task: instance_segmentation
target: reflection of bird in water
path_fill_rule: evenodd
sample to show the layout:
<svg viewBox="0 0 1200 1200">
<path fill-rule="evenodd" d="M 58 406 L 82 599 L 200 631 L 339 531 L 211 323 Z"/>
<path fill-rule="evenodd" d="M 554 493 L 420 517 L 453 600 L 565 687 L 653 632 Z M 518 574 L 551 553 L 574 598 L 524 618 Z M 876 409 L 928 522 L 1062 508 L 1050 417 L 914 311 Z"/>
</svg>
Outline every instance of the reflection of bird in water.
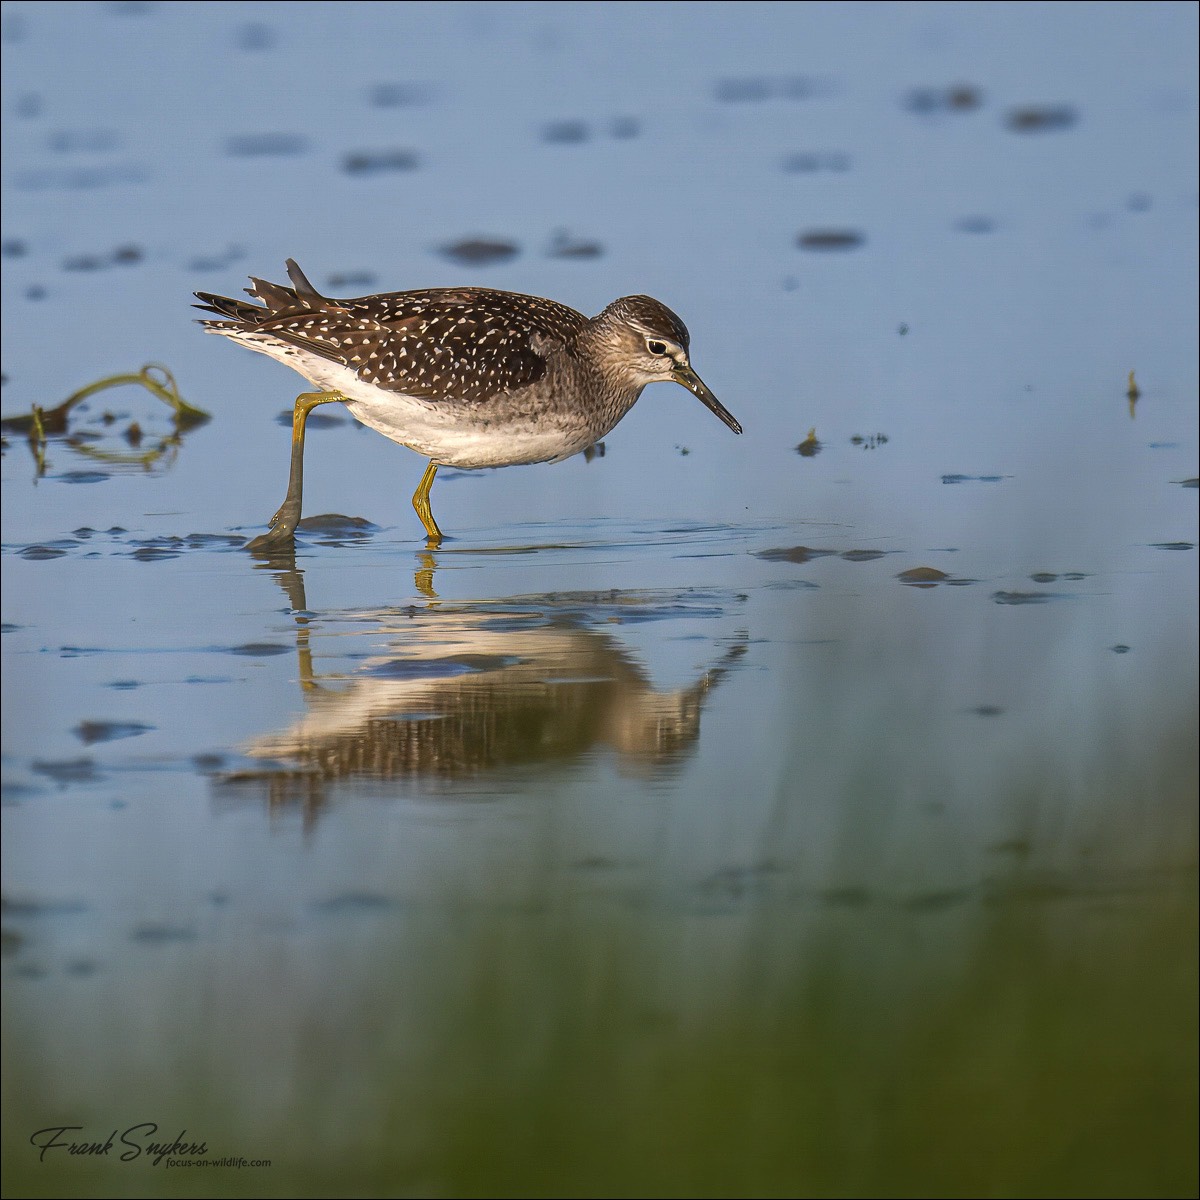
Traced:
<svg viewBox="0 0 1200 1200">
<path fill-rule="evenodd" d="M 630 651 L 608 632 L 586 627 L 582 613 L 644 615 L 655 608 L 655 598 L 606 593 L 601 596 L 561 596 L 451 609 L 399 610 L 349 615 L 355 623 L 375 622 L 373 632 L 396 637 L 391 650 L 361 662 L 350 676 L 314 677 L 308 643 L 313 627 L 304 625 L 301 641 L 301 681 L 307 710 L 289 729 L 259 737 L 245 749 L 250 757 L 277 761 L 284 770 L 239 771 L 224 782 L 265 784 L 273 800 L 320 800 L 326 783 L 341 780 L 461 779 L 511 767 L 559 764 L 599 748 L 614 749 L 623 765 L 638 772 L 668 770 L 682 762 L 697 740 L 705 697 L 746 647 L 739 640 L 689 686 L 667 691 L 656 690 Z"/>
<path fill-rule="evenodd" d="M 548 299 L 483 288 L 431 289 L 333 300 L 318 293 L 293 260 L 286 263 L 292 287 L 255 279 L 249 292 L 260 304 L 199 291 L 200 307 L 224 319 L 202 321 L 205 329 L 288 364 L 322 390 L 300 395 L 294 406 L 292 466 L 286 500 L 272 519 L 270 531 L 250 544 L 253 550 L 290 544 L 301 512 L 304 426 L 311 408 L 326 402 L 344 402 L 357 419 L 431 460 L 412 500 L 432 545 L 443 539 L 432 513 L 428 494 L 440 464 L 467 469 L 559 461 L 594 445 L 622 419 L 651 381 L 675 381 L 692 392 L 736 434 L 742 429 L 689 365 L 689 333 L 680 318 L 659 301 L 643 295 L 618 298 L 593 319 Z"/>
</svg>

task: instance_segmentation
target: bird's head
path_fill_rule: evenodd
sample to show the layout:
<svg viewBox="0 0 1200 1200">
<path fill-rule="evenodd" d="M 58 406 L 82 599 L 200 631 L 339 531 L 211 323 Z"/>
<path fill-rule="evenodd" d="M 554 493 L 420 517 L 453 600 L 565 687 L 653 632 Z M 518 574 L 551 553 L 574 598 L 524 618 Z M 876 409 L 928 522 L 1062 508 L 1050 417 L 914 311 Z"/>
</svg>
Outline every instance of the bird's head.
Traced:
<svg viewBox="0 0 1200 1200">
<path fill-rule="evenodd" d="M 681 384 L 695 395 L 735 433 L 742 433 L 741 425 L 724 407 L 691 367 L 689 359 L 690 336 L 682 320 L 663 304 L 649 296 L 635 295 L 614 300 L 595 320 L 595 326 L 607 345 L 609 360 L 620 374 L 640 388 L 651 382 L 672 381 Z"/>
</svg>

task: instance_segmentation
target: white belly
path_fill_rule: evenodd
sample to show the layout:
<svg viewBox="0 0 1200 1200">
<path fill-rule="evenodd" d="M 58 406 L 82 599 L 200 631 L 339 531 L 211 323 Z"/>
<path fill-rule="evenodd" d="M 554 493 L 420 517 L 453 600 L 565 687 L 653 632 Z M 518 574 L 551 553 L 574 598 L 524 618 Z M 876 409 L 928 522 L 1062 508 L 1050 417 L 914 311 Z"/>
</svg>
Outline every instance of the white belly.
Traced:
<svg viewBox="0 0 1200 1200">
<path fill-rule="evenodd" d="M 347 407 L 356 420 L 440 464 L 466 469 L 555 461 L 583 451 L 595 439 L 586 432 L 533 422 L 528 416 L 511 415 L 500 421 L 488 419 L 489 404 L 472 405 L 453 402 L 433 402 L 397 393 L 385 392 L 361 380 L 352 369 L 308 354 L 272 340 L 261 340 L 249 332 L 226 335 L 295 369 L 321 390 L 338 391 L 347 398 Z"/>
</svg>

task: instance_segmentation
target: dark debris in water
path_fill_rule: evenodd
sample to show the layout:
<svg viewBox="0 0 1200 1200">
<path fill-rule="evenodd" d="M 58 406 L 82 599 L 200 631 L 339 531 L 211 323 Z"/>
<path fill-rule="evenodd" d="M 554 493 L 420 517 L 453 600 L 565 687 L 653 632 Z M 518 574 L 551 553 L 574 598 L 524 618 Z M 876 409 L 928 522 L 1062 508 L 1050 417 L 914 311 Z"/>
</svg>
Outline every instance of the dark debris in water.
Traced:
<svg viewBox="0 0 1200 1200">
<path fill-rule="evenodd" d="M 949 586 L 965 586 L 977 582 L 972 579 L 952 576 L 936 568 L 925 566 L 921 566 L 907 569 L 897 574 L 896 578 L 901 582 L 909 586 L 926 589 L 943 584 Z"/>
<path fill-rule="evenodd" d="M 1010 110 L 1005 116 L 1005 124 L 1011 131 L 1021 133 L 1039 133 L 1065 130 L 1077 123 L 1078 115 L 1075 109 L 1067 105 L 1025 105 Z"/>
<path fill-rule="evenodd" d="M 872 450 L 881 447 L 889 442 L 889 436 L 883 433 L 874 433 L 876 434 L 866 435 L 855 434 L 849 439 L 852 444 L 867 450 Z"/>
<path fill-rule="evenodd" d="M 970 475 L 954 473 L 952 474 L 943 474 L 940 481 L 945 485 L 955 485 L 970 482 L 997 483 L 1012 477 L 1003 475 Z"/>
<path fill-rule="evenodd" d="M 384 174 L 394 172 L 412 171 L 419 167 L 420 159 L 416 151 L 404 148 L 393 148 L 380 150 L 361 150 L 349 152 L 343 157 L 342 166 L 345 173 L 359 176 Z"/>
<path fill-rule="evenodd" d="M 1109 648 L 1112 652 L 1121 655 L 1129 653 L 1131 651 L 1131 647 L 1122 643 L 1113 645 Z"/>
<path fill-rule="evenodd" d="M 572 259 L 587 259 L 601 257 L 605 251 L 600 242 L 574 237 L 564 230 L 555 231 L 547 253 L 548 257 Z"/>
<path fill-rule="evenodd" d="M 241 157 L 291 156 L 304 154 L 308 148 L 308 140 L 303 135 L 281 132 L 236 134 L 227 138 L 225 144 L 225 153 L 230 156 Z"/>
<path fill-rule="evenodd" d="M 249 22 L 239 26 L 234 32 L 234 43 L 237 48 L 246 52 L 262 52 L 272 49 L 276 43 L 276 36 L 274 30 L 267 24 L 260 22 Z"/>
<path fill-rule="evenodd" d="M 996 228 L 996 223 L 993 218 L 981 215 L 967 215 L 954 222 L 954 228 L 960 232 L 971 234 L 985 234 L 993 232 Z"/>
<path fill-rule="evenodd" d="M 801 545 L 788 548 L 774 548 L 755 552 L 755 556 L 766 561 L 781 562 L 788 562 L 802 564 L 824 557 L 836 556 L 838 551 L 829 549 L 818 549 Z"/>
<path fill-rule="evenodd" d="M 904 98 L 904 106 L 908 111 L 923 115 L 942 113 L 961 113 L 973 111 L 982 106 L 983 98 L 981 90 L 972 84 L 957 83 L 947 86 L 924 86 L 911 89 Z"/>
<path fill-rule="evenodd" d="M 1182 541 L 1173 541 L 1171 542 L 1163 542 L 1150 544 L 1153 548 L 1176 551 L 1186 551 L 1195 549 L 1195 544 Z"/>
<path fill-rule="evenodd" d="M 367 92 L 368 103 L 374 107 L 385 108 L 414 106 L 427 102 L 431 94 L 428 85 L 411 82 L 382 82 L 371 86 Z"/>
<path fill-rule="evenodd" d="M 810 77 L 798 76 L 774 77 L 770 76 L 725 77 L 717 81 L 714 87 L 714 98 L 720 103 L 760 103 L 776 99 L 805 100 L 828 92 L 827 86 Z"/>
<path fill-rule="evenodd" d="M 845 251 L 858 248 L 865 243 L 865 237 L 861 232 L 853 230 L 825 229 L 814 229 L 800 232 L 796 238 L 796 245 L 803 250 L 823 252 L 828 251 Z"/>
<path fill-rule="evenodd" d="M 590 128 L 586 122 L 579 120 L 558 120 L 546 123 L 542 128 L 540 135 L 542 141 L 548 144 L 565 145 L 582 144 L 590 139 Z"/>
<path fill-rule="evenodd" d="M 974 707 L 968 710 L 971 714 L 983 717 L 995 717 L 1003 714 L 1005 710 L 1001 707 L 995 705 L 981 704 Z"/>
<path fill-rule="evenodd" d="M 231 647 L 219 648 L 230 654 L 247 657 L 272 657 L 287 653 L 292 649 L 288 645 L 280 643 L 254 642 Z"/>
<path fill-rule="evenodd" d="M 72 731 L 86 745 L 122 739 L 137 736 L 155 729 L 155 726 L 136 722 L 126 722 L 102 720 L 85 720 Z"/>
<path fill-rule="evenodd" d="M 94 782 L 100 777 L 94 760 L 89 757 L 69 760 L 53 760 L 47 761 L 37 760 L 32 763 L 32 770 L 37 774 L 45 776 L 64 787 L 73 784 Z"/>
<path fill-rule="evenodd" d="M 844 173 L 851 168 L 851 160 L 849 155 L 840 151 L 811 151 L 809 152 L 794 152 L 785 156 L 782 162 L 782 170 L 789 174 L 812 174 L 823 172 Z"/>
<path fill-rule="evenodd" d="M 1179 481 L 1180 486 L 1193 489 L 1200 488 L 1200 477 L 1193 477 Z"/>
<path fill-rule="evenodd" d="M 993 593 L 992 598 L 994 602 L 1000 605 L 1032 605 L 1043 604 L 1053 600 L 1067 598 L 1063 593 L 1010 591 L 1000 590 Z"/>
<path fill-rule="evenodd" d="M 109 187 L 144 183 L 150 178 L 149 173 L 144 166 L 134 163 L 121 163 L 103 166 L 95 165 L 71 167 L 39 168 L 20 172 L 12 179 L 12 186 L 22 191 L 89 191 Z"/>
<path fill-rule="evenodd" d="M 471 237 L 441 247 L 441 253 L 446 257 L 463 265 L 482 266 L 507 261 L 515 257 L 519 252 L 519 246 L 514 242 L 478 237 Z"/>
</svg>

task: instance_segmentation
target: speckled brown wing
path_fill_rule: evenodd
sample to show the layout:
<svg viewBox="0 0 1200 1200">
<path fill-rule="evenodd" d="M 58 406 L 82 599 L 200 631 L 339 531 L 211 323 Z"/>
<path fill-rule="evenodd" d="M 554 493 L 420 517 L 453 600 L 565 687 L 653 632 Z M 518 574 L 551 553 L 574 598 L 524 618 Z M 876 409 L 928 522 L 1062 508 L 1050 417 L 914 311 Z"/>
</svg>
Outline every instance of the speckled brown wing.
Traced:
<svg viewBox="0 0 1200 1200">
<path fill-rule="evenodd" d="M 264 306 L 198 292 L 205 309 L 234 319 L 228 323 L 205 322 L 211 329 L 226 325 L 265 335 L 354 370 L 363 381 L 384 390 L 428 400 L 450 399 L 475 404 L 532 384 L 545 374 L 548 360 L 557 349 L 571 347 L 586 318 L 570 308 L 545 299 L 479 288 L 435 289 L 338 299 L 321 296 L 289 259 L 289 271 L 295 288 L 255 279 L 249 293 L 263 301 Z"/>
</svg>

